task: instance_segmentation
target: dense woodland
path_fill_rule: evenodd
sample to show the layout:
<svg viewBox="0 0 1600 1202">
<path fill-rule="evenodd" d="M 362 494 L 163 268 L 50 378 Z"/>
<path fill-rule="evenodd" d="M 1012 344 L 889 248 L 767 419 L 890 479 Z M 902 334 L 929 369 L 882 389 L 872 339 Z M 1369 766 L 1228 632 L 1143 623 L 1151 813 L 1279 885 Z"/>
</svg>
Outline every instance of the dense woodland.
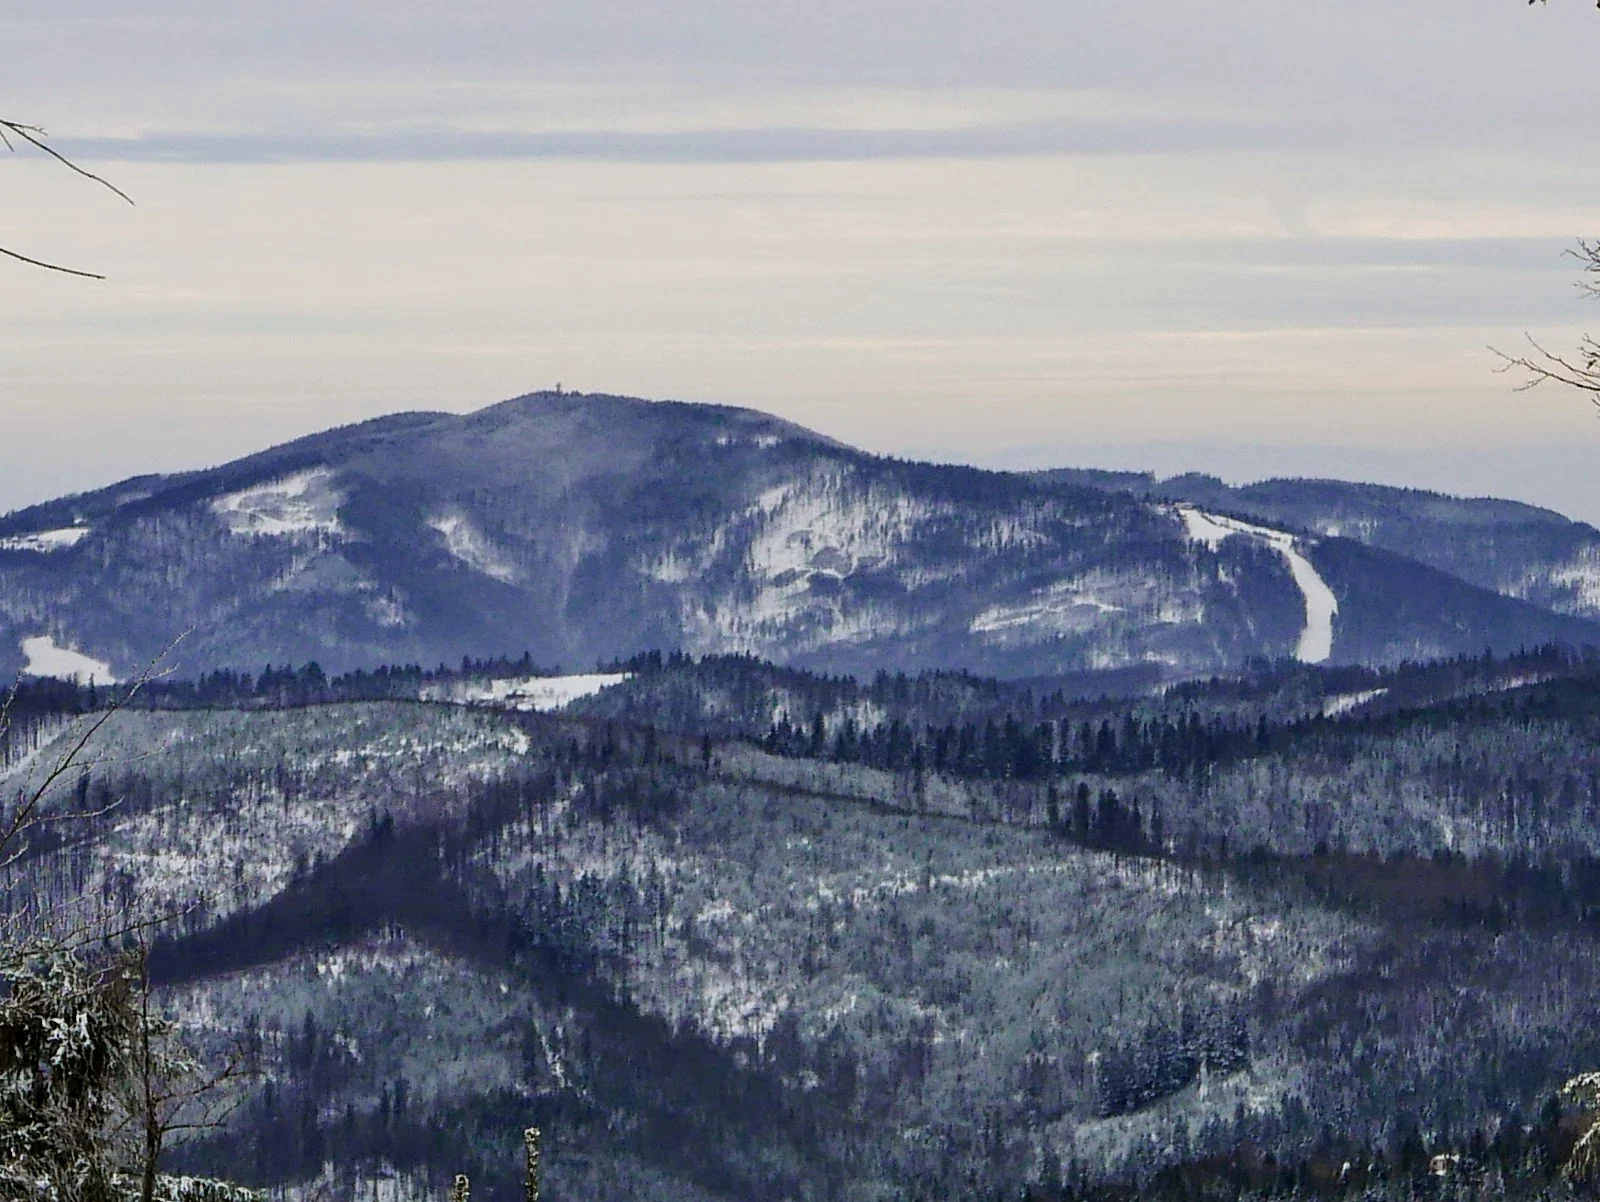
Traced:
<svg viewBox="0 0 1600 1202">
<path fill-rule="evenodd" d="M 532 1122 L 551 1132 L 549 1197 L 814 1198 L 852 1197 L 867 1182 L 887 1196 L 1173 1197 L 1549 1194 L 1573 1114 L 1545 1106 L 1556 1085 L 1600 1060 L 1600 876 L 1590 841 L 1600 675 L 1591 659 L 1542 650 L 1509 660 L 1471 659 L 1370 674 L 1283 666 L 1156 695 L 1087 695 L 1060 682 L 999 683 L 961 675 L 825 679 L 741 659 L 644 658 L 615 666 L 631 678 L 558 716 L 399 700 L 425 683 L 526 673 L 517 660 L 329 678 L 312 667 L 150 685 L 106 727 L 104 754 L 69 790 L 89 832 L 36 839 L 6 894 L 12 908 L 84 895 L 168 912 L 150 963 L 173 1007 L 202 1016 L 196 1038 L 248 1049 L 257 1084 L 228 1127 L 179 1147 L 177 1166 L 260 1185 L 321 1181 L 350 1193 L 391 1172 L 435 1192 L 464 1169 L 485 1197 L 515 1196 L 518 1132 Z M 62 686 L 24 686 L 14 700 L 16 756 L 107 698 Z M 670 721 L 634 722 L 638 708 L 671 697 Z"/>
</svg>

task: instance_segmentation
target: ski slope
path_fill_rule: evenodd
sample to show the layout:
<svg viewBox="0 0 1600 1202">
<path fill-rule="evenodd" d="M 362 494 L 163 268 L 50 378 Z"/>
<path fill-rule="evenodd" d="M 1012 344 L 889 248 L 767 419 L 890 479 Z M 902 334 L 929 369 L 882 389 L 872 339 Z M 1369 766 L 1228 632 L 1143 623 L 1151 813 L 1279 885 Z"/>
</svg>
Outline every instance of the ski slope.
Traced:
<svg viewBox="0 0 1600 1202">
<path fill-rule="evenodd" d="M 1179 506 L 1177 512 L 1183 521 L 1189 541 L 1203 543 L 1215 551 L 1229 537 L 1245 536 L 1270 546 L 1284 558 L 1305 602 L 1306 620 L 1294 653 L 1296 660 L 1310 664 L 1324 663 L 1331 658 L 1333 642 L 1333 620 L 1338 611 L 1337 600 L 1331 588 L 1297 547 L 1295 538 L 1288 533 L 1205 512 L 1188 506 Z"/>
</svg>

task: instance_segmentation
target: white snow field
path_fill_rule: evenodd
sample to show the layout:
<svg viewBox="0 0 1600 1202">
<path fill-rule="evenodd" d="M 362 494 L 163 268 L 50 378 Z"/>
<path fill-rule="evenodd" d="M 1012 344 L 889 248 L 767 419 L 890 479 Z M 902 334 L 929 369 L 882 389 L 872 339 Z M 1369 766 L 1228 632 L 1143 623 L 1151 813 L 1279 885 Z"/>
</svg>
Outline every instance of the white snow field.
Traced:
<svg viewBox="0 0 1600 1202">
<path fill-rule="evenodd" d="M 74 526 L 70 527 L 0 538 L 0 550 L 11 550 L 47 553 L 72 547 L 91 532 L 89 526 Z"/>
<path fill-rule="evenodd" d="M 596 694 L 603 689 L 623 682 L 629 678 L 627 674 L 598 674 L 540 677 L 457 683 L 447 688 L 431 687 L 423 690 L 423 699 L 448 701 L 459 704 L 494 706 L 527 711 L 550 712 L 560 710 L 578 699 Z"/>
<path fill-rule="evenodd" d="M 1294 536 L 1284 532 L 1201 511 L 1189 506 L 1178 506 L 1177 511 L 1183 522 L 1190 541 L 1203 543 L 1214 550 L 1226 539 L 1238 535 L 1247 536 L 1272 547 L 1284 557 L 1294 580 L 1305 600 L 1306 622 L 1295 650 L 1296 660 L 1313 664 L 1326 662 L 1331 656 L 1333 640 L 1333 619 L 1337 612 L 1337 600 L 1333 592 L 1309 561 L 1297 548 Z"/>
<path fill-rule="evenodd" d="M 74 649 L 58 646 L 51 637 L 42 635 L 23 639 L 20 644 L 26 660 L 23 672 L 28 675 L 45 676 L 85 683 L 109 685 L 118 683 L 109 664 Z"/>
<path fill-rule="evenodd" d="M 466 517 L 459 514 L 439 514 L 429 519 L 427 525 L 441 535 L 448 553 L 459 562 L 502 583 L 511 584 L 518 582 L 521 575 L 514 564 L 500 551 L 490 539 L 475 528 Z"/>
<path fill-rule="evenodd" d="M 1386 695 L 1389 691 L 1386 687 L 1333 696 L 1324 700 L 1320 711 L 1324 717 L 1335 717 L 1349 713 L 1370 701 Z"/>
<path fill-rule="evenodd" d="M 337 513 L 345 497 L 334 485 L 334 471 L 324 467 L 317 467 L 216 498 L 210 504 L 211 511 L 223 521 L 232 534 L 244 536 L 290 536 L 307 533 L 339 534 L 343 531 Z"/>
</svg>

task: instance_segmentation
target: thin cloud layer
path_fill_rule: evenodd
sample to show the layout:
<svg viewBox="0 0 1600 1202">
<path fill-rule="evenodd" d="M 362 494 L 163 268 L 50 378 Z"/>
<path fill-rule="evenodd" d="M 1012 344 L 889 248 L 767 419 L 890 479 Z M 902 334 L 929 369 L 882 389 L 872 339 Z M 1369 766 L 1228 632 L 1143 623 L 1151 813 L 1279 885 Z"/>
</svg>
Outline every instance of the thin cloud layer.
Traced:
<svg viewBox="0 0 1600 1202">
<path fill-rule="evenodd" d="M 1153 121 L 1110 120 L 977 125 L 929 129 L 861 129 L 814 127 L 701 128 L 676 131 L 584 130 L 533 131 L 426 128 L 372 132 L 217 133 L 172 131 L 122 138 L 76 138 L 73 153 L 99 160 L 203 163 L 372 162 L 432 162 L 559 159 L 644 163 L 826 162 L 904 158 L 976 159 L 1027 156 L 1135 154 L 1295 147 L 1302 134 L 1286 123 L 1253 122 L 1177 123 Z"/>
<path fill-rule="evenodd" d="M 71 153 L 113 170 L 141 207 L 117 213 L 37 160 L 9 159 L 0 240 L 107 272 L 105 287 L 0 273 L 0 316 L 19 338 L 0 375 L 20 440 L 0 450 L 0 508 L 147 469 L 198 465 L 327 423 L 413 405 L 462 409 L 550 383 L 763 406 L 878 449 L 1001 461 L 1023 442 L 1064 463 L 1076 448 L 1168 438 L 1215 458 L 1217 445 L 1254 446 L 1268 475 L 1285 447 L 1386 447 L 1425 474 L 1438 431 L 1459 447 L 1579 443 L 1600 435 L 1576 401 L 1513 399 L 1485 349 L 1536 328 L 1559 344 L 1584 320 L 1561 248 L 1600 224 L 1588 51 L 1600 19 L 1585 2 L 1459 1 L 1080 5 L 1004 0 L 978 8 L 951 0 L 726 0 L 346 5 L 158 0 L 139 6 L 18 0 L 0 20 L 18 55 L 0 89 L 0 113 L 43 122 Z M 63 450 L 49 438 L 54 413 L 107 433 Z M 1554 495 L 1532 471 L 1524 495 Z"/>
<path fill-rule="evenodd" d="M 757 105 L 771 91 L 840 88 L 1092 90 L 1141 97 L 1178 121 L 1194 111 L 1293 117 L 1381 138 L 1410 132 L 1480 145 L 1493 136 L 1520 142 L 1584 135 L 1591 93 L 1586 48 L 1593 36 L 1593 12 L 1576 0 L 1560 0 L 1532 14 L 1513 2 L 1464 5 L 1446 0 L 1354 0 L 1338 6 L 1223 0 L 1201 6 L 1165 0 L 1136 5 L 1062 5 L 1033 0 L 997 0 L 976 11 L 967 3 L 896 0 L 810 0 L 806 3 L 697 0 L 665 6 L 636 0 L 555 0 L 545 3 L 331 5 L 302 3 L 210 5 L 156 0 L 130 15 L 126 5 L 24 3 L 0 22 L 13 44 L 30 47 L 9 72 L 12 98 L 63 93 L 107 118 L 144 112 L 166 130 L 216 116 L 283 128 L 267 119 L 275 108 L 313 127 L 339 123 L 356 85 L 415 122 L 440 113 L 407 109 L 408 95 L 438 107 L 441 89 L 456 88 L 459 104 L 498 86 L 565 84 L 592 92 L 722 93 Z"/>
</svg>

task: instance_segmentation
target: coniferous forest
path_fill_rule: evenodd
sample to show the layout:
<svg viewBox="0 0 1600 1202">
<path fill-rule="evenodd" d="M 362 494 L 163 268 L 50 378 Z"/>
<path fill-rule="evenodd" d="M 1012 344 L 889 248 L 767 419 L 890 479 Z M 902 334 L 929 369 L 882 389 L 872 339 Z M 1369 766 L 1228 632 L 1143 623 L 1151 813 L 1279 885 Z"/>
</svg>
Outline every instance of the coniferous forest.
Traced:
<svg viewBox="0 0 1600 1202">
<path fill-rule="evenodd" d="M 47 912 L 84 897 L 158 916 L 147 947 L 152 988 L 198 1050 L 246 1066 L 226 1121 L 172 1143 L 170 1169 L 275 1190 L 437 1194 L 461 1171 L 488 1197 L 520 1192 L 520 1131 L 547 1131 L 548 1197 L 882 1197 L 1195 1198 L 1556 1194 L 1589 1112 L 1557 1091 L 1600 1060 L 1600 660 L 1550 647 L 1515 654 L 1349 670 L 1276 663 L 1151 694 L 1068 677 L 1004 682 L 962 674 L 820 676 L 740 657 L 645 656 L 597 667 L 603 686 L 556 712 L 531 712 L 495 682 L 550 679 L 530 660 L 502 659 L 329 675 L 313 664 L 151 682 L 110 712 L 105 689 L 42 683 L 17 690 L 4 751 L 12 780 L 23 780 L 89 720 L 105 717 L 94 758 L 74 766 L 65 803 L 77 821 L 31 833 L 6 895 L 12 912 Z"/>
</svg>

